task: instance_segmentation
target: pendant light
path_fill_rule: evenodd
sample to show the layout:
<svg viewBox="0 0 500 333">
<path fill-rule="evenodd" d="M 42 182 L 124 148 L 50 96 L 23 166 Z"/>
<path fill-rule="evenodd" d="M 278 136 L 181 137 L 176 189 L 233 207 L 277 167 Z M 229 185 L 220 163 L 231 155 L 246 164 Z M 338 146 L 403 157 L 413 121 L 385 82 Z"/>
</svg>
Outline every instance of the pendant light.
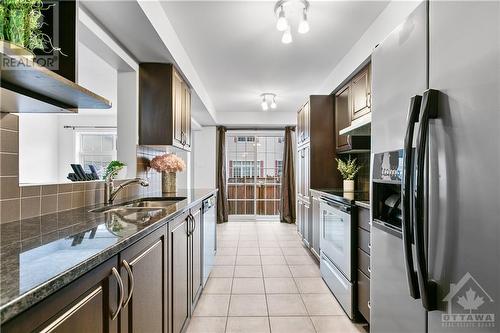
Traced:
<svg viewBox="0 0 500 333">
<path fill-rule="evenodd" d="M 288 27 L 288 22 L 285 16 L 285 12 L 283 8 L 283 6 L 281 6 L 279 10 L 278 18 L 277 22 L 276 27 L 278 31 L 285 31 Z"/>
<path fill-rule="evenodd" d="M 288 20 L 285 14 L 292 12 L 296 12 L 295 8 L 290 9 L 291 6 L 299 7 L 301 11 L 299 24 L 297 29 L 298 33 L 303 34 L 309 32 L 310 28 L 308 20 L 308 16 L 309 2 L 306 0 L 279 0 L 275 5 L 274 11 L 277 16 L 277 20 L 276 25 L 277 30 L 283 33 L 281 40 L 283 44 L 288 44 L 293 42 L 293 38 L 291 32 L 291 28 Z"/>
<path fill-rule="evenodd" d="M 271 106 L 271 109 L 276 109 L 277 107 L 276 98 L 276 94 L 272 93 L 263 93 L 260 95 L 262 100 L 261 105 L 263 111 L 267 111 Z M 269 105 L 268 98 L 272 101 L 271 102 Z"/>
</svg>

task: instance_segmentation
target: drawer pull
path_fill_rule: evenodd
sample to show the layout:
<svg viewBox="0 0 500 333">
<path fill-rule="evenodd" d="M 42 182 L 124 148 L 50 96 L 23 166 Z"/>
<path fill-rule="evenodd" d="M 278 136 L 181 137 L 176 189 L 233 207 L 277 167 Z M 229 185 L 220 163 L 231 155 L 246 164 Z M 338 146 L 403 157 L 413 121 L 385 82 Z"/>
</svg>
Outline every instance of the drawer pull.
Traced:
<svg viewBox="0 0 500 333">
<path fill-rule="evenodd" d="M 368 266 L 367 269 L 370 274 L 371 274 L 371 266 Z"/>
<path fill-rule="evenodd" d="M 371 304 L 369 300 L 367 303 L 368 308 L 371 309 Z"/>
</svg>

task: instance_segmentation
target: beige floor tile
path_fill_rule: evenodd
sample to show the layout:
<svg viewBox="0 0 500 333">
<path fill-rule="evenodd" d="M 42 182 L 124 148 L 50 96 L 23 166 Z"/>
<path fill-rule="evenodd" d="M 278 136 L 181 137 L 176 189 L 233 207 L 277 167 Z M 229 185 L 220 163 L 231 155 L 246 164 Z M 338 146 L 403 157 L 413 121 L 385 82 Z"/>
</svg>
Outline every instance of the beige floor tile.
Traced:
<svg viewBox="0 0 500 333">
<path fill-rule="evenodd" d="M 346 315 L 332 294 L 301 294 L 302 298 L 310 316 L 319 315 L 317 316 L 326 315 Z"/>
<path fill-rule="evenodd" d="M 217 244 L 218 248 L 227 247 L 231 247 L 233 248 L 238 247 L 238 240 L 218 240 Z"/>
<path fill-rule="evenodd" d="M 260 248 L 279 248 L 280 246 L 278 242 L 274 240 L 260 240 L 259 243 L 258 242 Z"/>
<path fill-rule="evenodd" d="M 353 323 L 345 316 L 314 316 L 310 318 L 315 328 L 317 333 L 365 333 L 365 331 L 361 325 L 357 325 Z"/>
<path fill-rule="evenodd" d="M 316 265 L 290 265 L 289 267 L 292 274 L 294 278 L 297 277 L 320 277 L 320 271 L 318 266 Z"/>
<path fill-rule="evenodd" d="M 227 316 L 229 304 L 230 295 L 210 295 L 202 295 L 199 300 L 193 315 L 196 316 L 212 317 Z"/>
<path fill-rule="evenodd" d="M 231 298 L 229 312 L 229 316 L 266 316 L 268 315 L 266 303 L 266 299 L 265 295 L 231 295 Z"/>
<path fill-rule="evenodd" d="M 242 240 L 238 242 L 238 247 L 259 247 L 259 244 L 257 240 Z"/>
<path fill-rule="evenodd" d="M 211 271 L 210 276 L 211 277 L 215 278 L 222 277 L 233 277 L 234 273 L 234 266 L 214 266 Z"/>
<path fill-rule="evenodd" d="M 261 254 L 260 253 L 259 248 L 255 247 L 256 248 L 249 248 L 241 247 L 239 248 L 238 249 L 238 253 L 237 251 L 238 256 L 245 255 L 257 256 Z"/>
<path fill-rule="evenodd" d="M 270 316 L 296 316 L 307 315 L 306 307 L 305 307 L 299 294 L 266 294 L 268 306 Z"/>
<path fill-rule="evenodd" d="M 239 266 L 252 266 L 256 265 L 259 266 L 261 265 L 260 256 L 242 256 L 238 255 L 236 259 L 236 265 Z"/>
<path fill-rule="evenodd" d="M 292 294 L 299 293 L 295 283 L 294 278 L 266 278 L 264 279 L 266 294 Z"/>
<path fill-rule="evenodd" d="M 269 325 L 269 321 L 268 317 L 228 317 L 226 333 L 269 333 L 270 331 Z"/>
<path fill-rule="evenodd" d="M 240 234 L 239 240 L 241 241 L 250 240 L 257 240 L 258 238 L 258 237 L 257 233 L 253 233 L 251 234 Z"/>
<path fill-rule="evenodd" d="M 316 264 L 316 262 L 311 256 L 307 255 L 304 255 L 300 256 L 285 256 L 286 262 L 287 260 L 288 265 L 311 265 Z"/>
<path fill-rule="evenodd" d="M 282 255 L 282 252 L 280 248 L 278 247 L 273 247 L 275 248 L 270 247 L 266 248 L 264 247 L 260 247 L 260 255 L 263 256 L 271 256 Z"/>
<path fill-rule="evenodd" d="M 304 255 L 308 255 L 308 253 L 306 249 L 305 248 L 297 247 L 288 248 L 284 247 L 285 248 L 281 248 L 282 252 L 285 256 L 289 256 Z"/>
<path fill-rule="evenodd" d="M 232 294 L 265 294 L 264 287 L 264 283 L 262 278 L 234 278 L 232 292 Z"/>
<path fill-rule="evenodd" d="M 267 266 L 262 266 L 264 277 L 292 277 L 292 275 L 288 266 L 286 265 L 269 265 L 271 266 L 265 265 Z"/>
<path fill-rule="evenodd" d="M 287 264 L 284 257 L 282 255 L 279 255 L 275 256 L 263 256 L 261 257 L 262 265 L 285 265 Z"/>
<path fill-rule="evenodd" d="M 303 244 L 301 241 L 297 240 L 292 240 L 288 241 L 279 241 L 280 247 L 285 248 L 303 248 Z"/>
<path fill-rule="evenodd" d="M 233 279 L 231 278 L 209 278 L 205 287 L 203 291 L 204 294 L 230 294 L 231 292 L 232 283 Z"/>
<path fill-rule="evenodd" d="M 315 333 L 314 327 L 309 317 L 270 317 L 270 324 L 272 333 Z"/>
<path fill-rule="evenodd" d="M 330 291 L 328 287 L 321 277 L 313 278 L 298 278 L 298 277 L 294 279 L 296 283 L 300 293 L 307 294 L 315 294 L 330 293 Z"/>
<path fill-rule="evenodd" d="M 254 277 L 261 277 L 263 276 L 262 267 L 260 266 L 235 266 L 234 275 L 234 277 L 249 277 L 247 278 Z"/>
<path fill-rule="evenodd" d="M 236 256 L 223 256 L 217 255 L 215 258 L 214 266 L 228 266 L 235 265 L 236 260 Z"/>
<path fill-rule="evenodd" d="M 224 333 L 226 326 L 226 317 L 193 317 L 190 322 L 186 333 Z"/>
<path fill-rule="evenodd" d="M 220 256 L 235 256 L 237 253 L 237 249 L 235 246 L 234 248 L 228 247 L 222 247 L 217 249 L 217 255 Z"/>
</svg>

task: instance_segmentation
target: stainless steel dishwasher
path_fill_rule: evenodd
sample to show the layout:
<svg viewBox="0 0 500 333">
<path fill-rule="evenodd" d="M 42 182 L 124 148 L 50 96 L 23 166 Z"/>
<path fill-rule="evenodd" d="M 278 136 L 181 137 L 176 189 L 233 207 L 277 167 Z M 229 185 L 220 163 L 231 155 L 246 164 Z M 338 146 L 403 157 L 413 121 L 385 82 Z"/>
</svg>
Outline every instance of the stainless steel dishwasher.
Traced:
<svg viewBox="0 0 500 333">
<path fill-rule="evenodd" d="M 203 285 L 205 285 L 207 281 L 211 271 L 214 264 L 216 249 L 217 232 L 216 231 L 217 228 L 216 223 L 216 197 L 215 195 L 204 200 L 202 205 L 203 213 L 203 247 L 204 251 L 203 262 Z"/>
</svg>

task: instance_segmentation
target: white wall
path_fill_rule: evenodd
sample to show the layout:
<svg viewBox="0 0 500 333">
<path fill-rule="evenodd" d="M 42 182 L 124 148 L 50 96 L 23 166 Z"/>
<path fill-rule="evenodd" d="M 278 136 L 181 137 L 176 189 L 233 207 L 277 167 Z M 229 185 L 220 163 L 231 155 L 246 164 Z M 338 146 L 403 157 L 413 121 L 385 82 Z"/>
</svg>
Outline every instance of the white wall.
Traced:
<svg viewBox="0 0 500 333">
<path fill-rule="evenodd" d="M 351 49 L 336 66 L 315 93 L 318 94 L 329 94 L 334 90 L 351 74 L 352 74 L 359 65 L 370 56 L 375 46 L 384 40 L 386 36 L 392 32 L 397 26 L 401 24 L 404 20 L 422 1 L 392 1 L 375 20 Z"/>
<path fill-rule="evenodd" d="M 217 112 L 217 123 L 221 125 L 230 126 L 240 126 L 271 127 L 283 127 L 286 125 L 292 125 L 296 124 L 296 112 L 274 112 L 276 111 L 271 111 L 248 112 Z"/>
<path fill-rule="evenodd" d="M 208 127 L 202 127 L 201 130 L 193 132 L 193 144 L 192 159 L 191 159 L 193 171 L 193 188 L 216 188 L 216 126 L 210 126 Z"/>
<path fill-rule="evenodd" d="M 117 79 L 118 75 L 117 70 L 110 65 L 82 43 L 78 43 L 78 84 L 90 90 L 95 93 L 104 97 L 112 102 L 112 108 L 104 110 L 80 110 L 79 114 L 116 114 L 118 108 L 117 101 Z"/>
<path fill-rule="evenodd" d="M 117 137 L 117 159 L 127 164 L 127 178 L 135 178 L 137 173 L 136 160 L 136 146 L 138 142 L 138 72 L 124 72 L 118 74 L 118 99 L 120 102 L 120 108 L 117 117 L 117 124 L 118 128 Z"/>
<path fill-rule="evenodd" d="M 19 114 L 19 183 L 56 182 L 58 179 L 58 116 L 45 114 Z"/>
</svg>

